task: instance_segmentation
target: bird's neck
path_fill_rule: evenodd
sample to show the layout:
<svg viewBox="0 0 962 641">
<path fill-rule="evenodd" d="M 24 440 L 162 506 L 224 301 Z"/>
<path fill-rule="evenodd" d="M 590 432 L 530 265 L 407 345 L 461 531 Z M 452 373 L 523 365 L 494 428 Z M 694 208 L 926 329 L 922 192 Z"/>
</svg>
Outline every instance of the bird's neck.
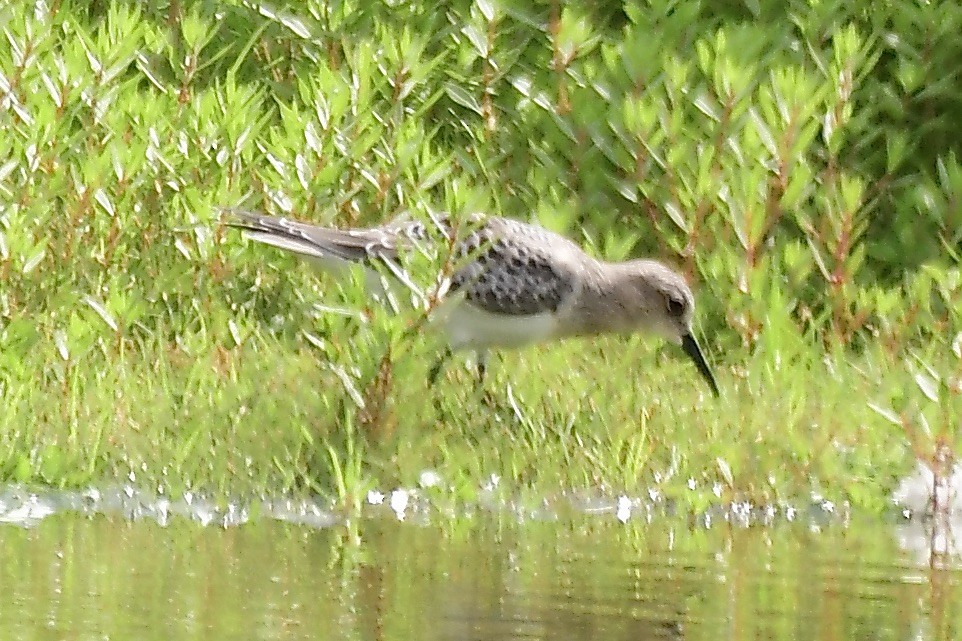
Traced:
<svg viewBox="0 0 962 641">
<path fill-rule="evenodd" d="M 612 332 L 627 332 L 637 329 L 641 320 L 639 314 L 638 293 L 629 281 L 629 275 L 619 264 L 599 262 L 591 267 L 594 271 L 590 278 L 586 278 L 582 289 L 572 307 L 571 322 L 568 333 L 574 335 L 589 335 Z"/>
</svg>

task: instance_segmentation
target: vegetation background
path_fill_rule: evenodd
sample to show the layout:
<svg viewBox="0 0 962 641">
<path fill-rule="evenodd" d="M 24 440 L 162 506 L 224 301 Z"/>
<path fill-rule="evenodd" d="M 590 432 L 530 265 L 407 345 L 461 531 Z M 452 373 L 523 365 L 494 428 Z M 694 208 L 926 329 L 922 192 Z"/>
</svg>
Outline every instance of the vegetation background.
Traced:
<svg viewBox="0 0 962 641">
<path fill-rule="evenodd" d="M 440 500 L 472 501 L 494 474 L 505 494 L 538 496 L 572 490 L 639 495 L 698 509 L 723 499 L 773 505 L 816 499 L 882 511 L 898 478 L 918 460 L 946 474 L 960 445 L 962 168 L 958 158 L 962 115 L 962 6 L 952 2 L 791 0 L 597 2 L 580 4 L 526 0 L 236 2 L 178 1 L 151 3 L 20 0 L 0 8 L 0 480 L 74 487 L 119 480 L 169 493 L 318 493 L 345 507 L 356 506 L 369 489 L 416 485 L 430 469 L 442 482 L 424 490 Z M 578 341 L 506 354 L 491 383 L 496 404 L 484 403 L 466 369 L 454 368 L 435 390 L 424 386 L 434 347 L 409 336 L 419 314 L 416 307 L 397 316 L 365 306 L 358 282 L 332 283 L 276 251 L 250 245 L 222 226 L 217 208 L 236 204 L 337 225 L 374 223 L 401 214 L 488 212 L 532 220 L 564 232 L 610 260 L 652 254 L 682 267 L 697 289 L 700 332 L 718 371 L 724 397 L 716 401 L 672 348 L 638 337 Z"/>
</svg>

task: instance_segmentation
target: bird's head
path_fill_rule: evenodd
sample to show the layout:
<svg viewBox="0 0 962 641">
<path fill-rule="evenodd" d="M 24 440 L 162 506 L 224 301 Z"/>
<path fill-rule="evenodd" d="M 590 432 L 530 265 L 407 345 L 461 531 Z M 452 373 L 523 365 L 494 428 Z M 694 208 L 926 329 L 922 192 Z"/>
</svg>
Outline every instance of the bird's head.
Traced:
<svg viewBox="0 0 962 641">
<path fill-rule="evenodd" d="M 645 324 L 656 333 L 681 346 L 695 364 L 700 374 L 705 378 L 715 395 L 719 395 L 719 388 L 712 372 L 692 331 L 692 323 L 695 305 L 692 291 L 682 276 L 673 270 L 656 261 L 646 260 L 639 260 L 625 263 L 632 275 L 633 285 L 643 301 L 646 314 Z"/>
</svg>

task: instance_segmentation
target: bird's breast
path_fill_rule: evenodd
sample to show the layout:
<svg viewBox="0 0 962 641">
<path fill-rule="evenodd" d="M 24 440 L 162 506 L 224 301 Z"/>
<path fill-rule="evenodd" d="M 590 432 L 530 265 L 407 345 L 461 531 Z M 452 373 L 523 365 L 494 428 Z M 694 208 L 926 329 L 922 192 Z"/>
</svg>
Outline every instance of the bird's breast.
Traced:
<svg viewBox="0 0 962 641">
<path fill-rule="evenodd" d="M 439 329 L 445 334 L 452 349 L 470 348 L 475 349 L 482 349 L 490 347 L 517 347 L 550 339 L 555 336 L 558 328 L 558 319 L 555 313 L 550 312 L 522 315 L 509 315 L 489 312 L 474 305 L 469 301 L 459 297 L 442 305 L 436 312 L 434 321 Z"/>
</svg>

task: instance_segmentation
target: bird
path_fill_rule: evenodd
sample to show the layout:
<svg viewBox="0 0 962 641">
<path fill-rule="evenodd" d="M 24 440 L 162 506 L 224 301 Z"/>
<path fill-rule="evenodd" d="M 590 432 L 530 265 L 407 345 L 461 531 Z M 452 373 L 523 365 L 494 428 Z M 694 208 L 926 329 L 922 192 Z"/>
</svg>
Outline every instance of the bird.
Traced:
<svg viewBox="0 0 962 641">
<path fill-rule="evenodd" d="M 445 360 L 457 351 L 475 350 L 482 381 L 488 350 L 514 348 L 566 338 L 641 332 L 656 335 L 680 345 L 717 398 L 720 388 L 691 327 L 696 307 L 692 291 L 682 274 L 652 258 L 610 262 L 591 256 L 571 239 L 533 223 L 495 215 L 471 214 L 459 220 L 432 212 L 427 221 L 412 217 L 400 217 L 375 227 L 338 229 L 241 209 L 227 209 L 226 225 L 242 230 L 248 238 L 300 255 L 318 264 L 323 270 L 339 274 L 356 265 L 365 268 L 368 284 L 379 298 L 388 296 L 390 287 L 384 287 L 385 273 L 409 287 L 418 289 L 401 265 L 406 251 L 449 248 L 453 272 L 439 289 L 441 299 L 428 325 L 447 341 L 444 354 L 431 370 L 429 379 L 433 384 Z"/>
</svg>

